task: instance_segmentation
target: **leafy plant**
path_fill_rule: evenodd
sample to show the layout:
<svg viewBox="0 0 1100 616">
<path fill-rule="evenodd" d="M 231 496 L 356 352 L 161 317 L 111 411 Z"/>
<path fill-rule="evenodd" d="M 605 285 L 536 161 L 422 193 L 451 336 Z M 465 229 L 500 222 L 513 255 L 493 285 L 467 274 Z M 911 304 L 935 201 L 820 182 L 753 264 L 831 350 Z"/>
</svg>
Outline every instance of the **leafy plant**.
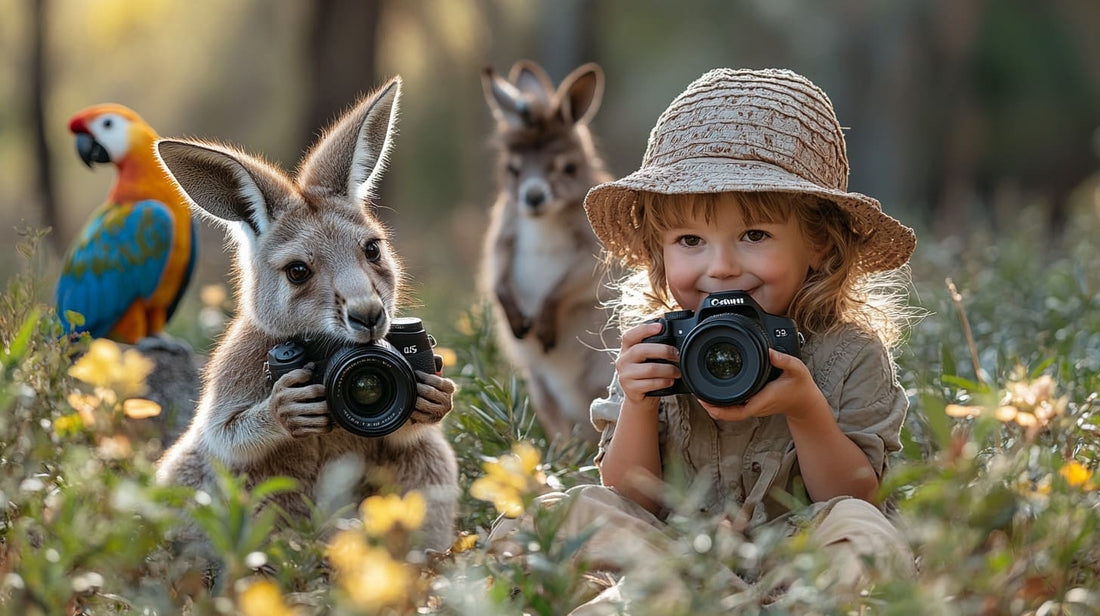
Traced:
<svg viewBox="0 0 1100 616">
<path fill-rule="evenodd" d="M 443 555 L 408 551 L 417 521 L 415 497 L 364 502 L 355 511 L 321 497 L 309 518 L 280 527 L 264 498 L 293 486 L 281 478 L 248 488 L 244 479 L 223 473 L 214 495 L 154 484 L 155 449 L 140 405 L 126 404 L 137 394 L 126 379 L 100 380 L 72 366 L 79 355 L 107 362 L 90 373 L 106 377 L 126 355 L 85 339 L 64 339 L 52 309 L 38 300 L 44 293 L 37 248 L 41 233 L 26 231 L 19 248 L 28 270 L 9 281 L 0 309 L 0 612 L 21 614 L 134 613 L 353 614 L 559 614 L 605 589 L 613 580 L 576 558 L 582 537 L 563 542 L 559 529 L 569 503 L 549 508 L 533 504 L 545 492 L 598 481 L 591 444 L 546 437 L 528 404 L 523 382 L 495 347 L 487 305 L 472 306 L 451 328 L 437 328 L 441 352 L 452 353 L 445 371 L 461 385 L 444 426 L 459 459 L 462 487 L 455 545 Z M 857 597 L 834 594 L 827 560 L 802 536 L 748 536 L 726 523 L 697 515 L 691 485 L 672 486 L 681 504 L 668 519 L 666 559 L 646 575 L 623 582 L 631 614 L 807 613 L 926 614 L 1088 614 L 1100 603 L 1100 418 L 1100 255 L 1093 246 L 1098 226 L 1091 212 L 1074 221 L 1054 250 L 1024 212 L 1018 233 L 1002 233 L 995 242 L 923 242 L 914 261 L 914 301 L 930 312 L 899 351 L 899 376 L 910 395 L 911 409 L 903 432 L 904 448 L 892 461 L 880 494 L 893 503 L 900 526 L 918 558 L 918 574 L 905 579 L 879 578 Z M 517 559 L 489 549 L 487 537 L 501 510 L 530 513 L 516 536 L 526 555 Z M 191 552 L 180 539 L 198 535 L 205 552 Z M 400 596 L 381 593 L 400 583 Z"/>
</svg>

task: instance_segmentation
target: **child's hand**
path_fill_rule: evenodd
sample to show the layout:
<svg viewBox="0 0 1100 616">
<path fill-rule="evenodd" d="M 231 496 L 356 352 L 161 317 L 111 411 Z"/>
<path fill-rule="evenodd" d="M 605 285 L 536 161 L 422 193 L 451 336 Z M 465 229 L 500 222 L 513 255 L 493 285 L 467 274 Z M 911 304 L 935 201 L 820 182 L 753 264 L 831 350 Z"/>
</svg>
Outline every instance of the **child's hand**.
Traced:
<svg viewBox="0 0 1100 616">
<path fill-rule="evenodd" d="M 643 343 L 644 339 L 661 333 L 663 326 L 659 323 L 646 323 L 630 329 L 623 334 L 620 353 L 615 363 L 620 385 L 627 400 L 636 405 L 648 405 L 657 406 L 659 398 L 646 396 L 647 393 L 672 386 L 675 379 L 680 378 L 680 371 L 678 367 L 679 353 L 675 347 L 655 342 Z M 653 359 L 661 359 L 672 363 L 646 362 Z"/>
<path fill-rule="evenodd" d="M 813 408 L 821 408 L 815 397 L 824 403 L 824 398 L 805 364 L 797 358 L 770 348 L 769 357 L 772 365 L 782 370 L 782 374 L 775 380 L 768 384 L 742 405 L 723 407 L 714 406 L 701 401 L 699 402 L 715 420 L 734 421 L 754 417 L 782 414 L 796 417 L 804 411 Z"/>
</svg>

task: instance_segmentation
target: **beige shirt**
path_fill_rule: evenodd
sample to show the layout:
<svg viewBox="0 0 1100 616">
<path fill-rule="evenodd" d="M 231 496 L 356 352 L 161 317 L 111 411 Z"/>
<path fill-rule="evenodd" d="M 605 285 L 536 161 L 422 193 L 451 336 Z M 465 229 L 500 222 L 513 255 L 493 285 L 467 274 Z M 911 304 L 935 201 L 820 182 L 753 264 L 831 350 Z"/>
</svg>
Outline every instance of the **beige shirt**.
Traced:
<svg viewBox="0 0 1100 616">
<path fill-rule="evenodd" d="M 783 415 L 753 418 L 740 421 L 714 421 L 691 394 L 662 397 L 658 411 L 660 453 L 665 480 L 685 471 L 694 483 L 707 482 L 699 506 L 702 511 L 716 513 L 729 510 L 733 504 L 743 504 L 742 512 L 754 522 L 770 520 L 789 510 L 774 497 L 775 487 L 788 494 L 804 494 L 793 440 Z M 900 450 L 900 431 L 909 402 L 896 377 L 895 365 L 889 353 L 877 337 L 854 326 L 846 326 L 836 332 L 810 338 L 802 348 L 802 358 L 830 406 L 841 430 L 863 450 L 879 478 L 886 471 L 888 454 Z M 591 403 L 591 421 L 602 434 L 596 459 L 601 460 L 613 435 L 624 396 L 616 376 L 606 398 Z"/>
</svg>

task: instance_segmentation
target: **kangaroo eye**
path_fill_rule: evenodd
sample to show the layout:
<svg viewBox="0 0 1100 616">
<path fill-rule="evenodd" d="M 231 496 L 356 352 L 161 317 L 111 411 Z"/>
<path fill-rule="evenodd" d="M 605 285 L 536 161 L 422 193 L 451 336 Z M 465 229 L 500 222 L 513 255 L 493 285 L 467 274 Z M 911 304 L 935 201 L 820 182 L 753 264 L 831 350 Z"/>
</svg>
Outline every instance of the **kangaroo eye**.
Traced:
<svg viewBox="0 0 1100 616">
<path fill-rule="evenodd" d="M 577 165 L 571 162 L 566 164 L 563 168 L 563 172 L 567 175 L 572 176 L 577 172 Z"/>
<path fill-rule="evenodd" d="M 381 248 L 379 240 L 370 240 L 364 247 L 364 254 L 368 261 L 373 262 L 377 262 L 381 257 Z"/>
<path fill-rule="evenodd" d="M 519 177 L 521 169 L 516 165 L 511 163 L 507 165 L 507 171 L 514 177 Z"/>
<path fill-rule="evenodd" d="M 287 266 L 284 270 L 288 279 L 292 284 L 299 285 L 304 283 L 312 277 L 313 272 L 304 262 L 296 261 Z"/>
</svg>

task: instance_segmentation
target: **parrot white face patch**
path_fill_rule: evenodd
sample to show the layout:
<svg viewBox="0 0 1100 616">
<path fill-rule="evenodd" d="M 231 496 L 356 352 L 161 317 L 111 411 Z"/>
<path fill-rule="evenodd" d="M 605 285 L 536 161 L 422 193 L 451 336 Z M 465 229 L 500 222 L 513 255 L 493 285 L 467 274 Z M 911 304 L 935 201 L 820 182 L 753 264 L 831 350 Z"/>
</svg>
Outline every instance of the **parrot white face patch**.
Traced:
<svg viewBox="0 0 1100 616">
<path fill-rule="evenodd" d="M 112 162 L 116 162 L 125 156 L 129 148 L 129 130 L 131 122 L 122 116 L 114 113 L 106 113 L 95 118 L 90 123 L 88 129 L 92 136 L 102 147 L 106 149 Z"/>
</svg>

